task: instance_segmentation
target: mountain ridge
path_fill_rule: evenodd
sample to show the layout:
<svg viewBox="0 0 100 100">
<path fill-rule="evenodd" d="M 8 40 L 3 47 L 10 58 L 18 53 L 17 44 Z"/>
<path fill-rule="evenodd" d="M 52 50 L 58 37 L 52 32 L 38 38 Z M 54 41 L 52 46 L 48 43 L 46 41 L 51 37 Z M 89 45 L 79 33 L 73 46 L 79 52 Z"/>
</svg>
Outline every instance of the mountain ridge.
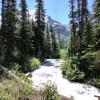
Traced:
<svg viewBox="0 0 100 100">
<path fill-rule="evenodd" d="M 58 21 L 57 21 L 52 18 L 50 17 L 52 16 L 46 16 L 45 21 L 47 24 L 52 26 L 56 34 L 60 34 L 65 40 L 67 40 L 69 33 L 69 28 L 70 30 L 69 26 L 63 24 Z"/>
</svg>

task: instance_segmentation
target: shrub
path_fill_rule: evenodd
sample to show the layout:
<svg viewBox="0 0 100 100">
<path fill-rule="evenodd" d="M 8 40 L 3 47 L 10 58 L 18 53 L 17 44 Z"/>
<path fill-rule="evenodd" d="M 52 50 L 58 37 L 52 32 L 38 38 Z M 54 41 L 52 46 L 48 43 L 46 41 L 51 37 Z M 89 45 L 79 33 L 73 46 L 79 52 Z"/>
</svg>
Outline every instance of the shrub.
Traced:
<svg viewBox="0 0 100 100">
<path fill-rule="evenodd" d="M 91 85 L 93 85 L 99 88 L 100 88 L 100 76 L 97 78 L 95 78 L 91 79 Z"/>
<path fill-rule="evenodd" d="M 56 86 L 50 83 L 51 84 L 46 84 L 44 88 L 44 90 L 43 88 L 40 92 L 41 97 L 42 95 L 43 100 L 61 100 L 60 96 L 58 94 Z"/>
<path fill-rule="evenodd" d="M 65 59 L 67 54 L 66 50 L 67 51 L 68 50 L 64 49 L 60 49 L 60 58 Z"/>
<path fill-rule="evenodd" d="M 97 52 L 88 52 L 84 55 L 81 57 L 81 61 L 85 63 L 85 66 L 83 70 L 84 70 L 86 79 L 90 82 L 88 83 L 91 84 L 95 86 L 100 88 L 100 51 L 95 51 Z"/>
<path fill-rule="evenodd" d="M 13 80 L 6 80 L 8 79 L 2 81 L 2 85 L 0 87 L 0 100 L 16 100 L 20 97 L 22 96 L 27 97 L 31 95 L 32 95 L 33 91 L 33 88 L 25 84 L 23 84 L 19 82 L 12 79 Z"/>
<path fill-rule="evenodd" d="M 27 60 L 25 60 L 24 65 L 23 65 L 20 67 L 21 71 L 25 73 L 33 71 L 39 68 L 40 64 L 40 63 L 39 59 L 35 58 L 27 58 Z"/>
<path fill-rule="evenodd" d="M 30 59 L 29 63 L 30 61 L 30 70 L 33 71 L 39 68 L 40 64 L 40 63 L 39 59 L 35 58 L 31 58 L 33 59 Z"/>
<path fill-rule="evenodd" d="M 0 79 L 0 100 L 18 100 L 18 98 L 22 97 L 22 96 L 26 98 L 30 96 L 30 94 L 31 96 L 34 90 L 30 82 L 29 84 L 28 82 L 29 81 L 24 81 L 24 79 L 27 80 L 25 78 L 22 80 L 22 77 L 24 77 L 26 77 L 22 75 L 23 76 L 21 77 L 21 72 L 20 75 L 19 79 L 14 77 L 13 78 L 13 74 L 12 76 L 10 75 L 5 74 L 1 76 Z M 7 75 L 6 78 L 4 75 Z M 19 80 L 20 78 L 21 80 Z"/>
<path fill-rule="evenodd" d="M 93 77 L 93 76 L 93 72 L 95 76 L 94 77 L 100 75 L 100 51 L 96 51 L 98 52 L 88 52 L 84 55 L 81 57 L 81 61 L 85 63 L 85 66 L 83 66 L 83 70 L 84 70 L 86 75 L 92 77 Z"/>
<path fill-rule="evenodd" d="M 17 70 L 11 70 L 11 74 L 12 73 L 18 77 L 21 79 L 19 80 L 22 80 L 29 84 L 31 84 L 31 81 L 27 78 L 29 77 L 25 76 L 25 74 Z"/>
<path fill-rule="evenodd" d="M 72 81 L 79 81 L 84 79 L 84 73 L 78 69 L 76 65 L 74 64 L 73 64 L 71 60 L 67 60 L 66 63 L 63 64 L 62 67 L 63 76 L 67 79 L 71 80 Z"/>
</svg>

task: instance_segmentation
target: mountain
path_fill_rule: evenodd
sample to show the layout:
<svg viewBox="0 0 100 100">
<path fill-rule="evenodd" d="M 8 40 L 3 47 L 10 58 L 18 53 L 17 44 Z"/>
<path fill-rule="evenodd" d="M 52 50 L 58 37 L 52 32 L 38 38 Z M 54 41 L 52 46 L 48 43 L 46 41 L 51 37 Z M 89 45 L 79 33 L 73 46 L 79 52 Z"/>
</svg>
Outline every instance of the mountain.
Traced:
<svg viewBox="0 0 100 100">
<path fill-rule="evenodd" d="M 70 29 L 69 26 L 63 24 L 53 19 L 49 16 L 46 16 L 45 20 L 47 24 L 52 26 L 56 34 L 59 34 L 57 33 L 61 34 L 62 38 L 63 36 L 65 40 L 67 40 L 69 33 Z"/>
<path fill-rule="evenodd" d="M 61 23 L 60 22 L 55 20 L 49 16 L 47 16 L 45 17 L 45 21 L 50 27 L 50 24 L 53 28 L 56 34 L 58 34 L 59 33 L 63 38 L 64 36 L 64 40 L 67 40 L 70 30 L 69 26 L 67 25 L 65 25 Z M 29 19 L 32 20 L 32 18 L 35 22 L 35 10 L 29 10 Z M 18 10 L 18 14 L 19 16 L 18 17 L 20 18 L 20 13 Z"/>
</svg>

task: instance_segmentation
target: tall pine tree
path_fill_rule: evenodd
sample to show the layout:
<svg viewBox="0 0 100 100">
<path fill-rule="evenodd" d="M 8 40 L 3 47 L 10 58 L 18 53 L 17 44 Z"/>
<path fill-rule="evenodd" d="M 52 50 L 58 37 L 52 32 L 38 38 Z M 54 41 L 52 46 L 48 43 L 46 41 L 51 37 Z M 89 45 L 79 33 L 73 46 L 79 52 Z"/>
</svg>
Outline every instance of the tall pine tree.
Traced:
<svg viewBox="0 0 100 100">
<path fill-rule="evenodd" d="M 93 42 L 93 36 L 92 27 L 89 17 L 89 12 L 87 6 L 87 0 L 71 0 L 70 2 L 71 6 L 71 10 L 70 14 L 71 20 L 71 37 L 69 49 L 70 53 L 70 57 L 72 58 L 72 62 L 76 62 L 73 60 L 77 59 L 77 64 L 78 64 L 77 66 L 81 67 L 83 66 L 84 68 L 85 64 L 84 66 L 85 62 L 82 60 L 81 62 L 81 57 L 90 50 L 89 48 L 90 44 L 91 46 Z M 74 56 L 75 58 L 75 59 L 73 58 Z M 75 5 L 76 4 L 78 5 Z"/>
<path fill-rule="evenodd" d="M 69 16 L 71 19 L 70 23 L 71 27 L 71 34 L 70 39 L 71 37 L 70 43 L 69 54 L 70 56 L 74 56 L 76 53 L 75 43 L 77 42 L 75 42 L 76 38 L 76 17 L 75 4 L 75 0 L 71 0 L 69 1 L 70 3 L 70 15 Z"/>
<path fill-rule="evenodd" d="M 45 51 L 44 47 L 45 49 L 44 38 L 45 23 L 45 13 L 44 4 L 44 0 L 36 0 L 37 5 L 36 6 L 35 19 L 35 30 L 34 34 L 35 32 L 34 41 L 35 51 L 35 55 L 38 57 L 45 57 L 45 53 L 44 49 Z"/>
<path fill-rule="evenodd" d="M 100 37 L 99 39 L 100 35 L 100 0 L 95 0 L 94 7 L 94 11 L 95 25 L 95 29 L 94 27 L 95 33 L 96 43 L 96 47 L 95 45 L 96 49 L 96 50 L 100 50 Z"/>
<path fill-rule="evenodd" d="M 46 43 L 46 56 L 47 58 L 51 58 L 52 56 L 52 43 L 51 34 L 48 23 L 46 27 L 46 33 L 45 31 L 46 39 L 45 37 Z"/>
<path fill-rule="evenodd" d="M 51 51 L 52 49 L 52 58 L 59 58 L 59 42 L 56 40 L 60 40 L 58 39 L 57 38 L 52 26 L 50 26 L 51 39 L 52 47 Z"/>
<path fill-rule="evenodd" d="M 20 52 L 20 56 L 19 63 L 21 64 L 23 72 L 24 71 L 26 71 L 25 68 L 24 63 L 26 63 L 29 57 L 32 56 L 33 48 L 34 48 L 32 40 L 32 36 L 33 36 L 32 32 L 29 27 L 30 26 L 29 23 L 28 12 L 27 7 L 26 0 L 21 0 L 21 5 L 20 3 L 21 7 L 21 25 L 20 32 L 19 36 L 20 36 L 18 47 L 18 48 Z"/>
<path fill-rule="evenodd" d="M 0 62 L 4 61 L 3 64 L 5 61 L 5 65 L 9 65 L 14 59 L 13 60 L 13 55 L 15 44 L 15 31 L 16 27 L 15 29 L 16 22 L 15 18 L 16 20 L 16 0 L 2 0 L 2 18 L 1 33 L 1 37 L 0 35 L 1 39 L 0 37 L 1 41 L 0 39 L 1 45 L 1 58 L 0 60 L 3 60 Z"/>
</svg>

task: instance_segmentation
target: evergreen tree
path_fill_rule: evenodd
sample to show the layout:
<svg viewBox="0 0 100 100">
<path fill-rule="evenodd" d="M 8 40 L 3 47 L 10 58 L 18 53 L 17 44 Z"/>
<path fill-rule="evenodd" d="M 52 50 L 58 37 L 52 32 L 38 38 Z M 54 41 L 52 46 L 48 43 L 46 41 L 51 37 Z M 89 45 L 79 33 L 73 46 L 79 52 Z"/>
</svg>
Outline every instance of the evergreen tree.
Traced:
<svg viewBox="0 0 100 100">
<path fill-rule="evenodd" d="M 21 47 L 20 45 L 20 50 L 22 53 L 23 54 L 28 54 L 29 52 L 29 46 L 30 40 L 28 26 L 28 22 L 27 9 L 26 0 L 21 0 L 21 25 L 20 34 L 21 38 L 20 41 Z"/>
<path fill-rule="evenodd" d="M 57 41 L 56 35 L 54 31 L 53 30 L 52 26 L 50 26 L 51 37 L 52 45 L 52 57 L 55 58 L 59 58 L 59 43 Z"/>
<path fill-rule="evenodd" d="M 16 0 L 2 0 L 2 18 L 1 33 L 1 37 L 0 35 L 1 39 L 0 37 L 1 47 L 1 59 L 3 56 L 3 62 L 4 60 L 3 64 L 5 61 L 5 65 L 6 65 L 10 64 L 13 60 L 13 55 L 15 44 L 15 29 L 16 29 L 15 27 L 16 23 L 15 18 L 16 20 Z"/>
<path fill-rule="evenodd" d="M 95 29 L 94 27 L 95 32 L 95 36 L 96 40 L 95 39 L 96 43 L 96 47 L 95 45 L 96 49 L 96 50 L 100 50 L 100 37 L 99 39 L 100 35 L 100 0 L 95 0 L 94 6 L 94 10 L 95 24 Z"/>
<path fill-rule="evenodd" d="M 33 18 L 32 19 L 32 30 L 34 31 L 35 30 L 35 26 Z"/>
<path fill-rule="evenodd" d="M 2 17 L 1 15 L 2 19 L 1 27 L 0 36 L 0 63 L 1 65 L 5 57 L 5 50 L 6 52 L 5 47 L 6 46 L 4 42 L 5 38 L 4 39 L 5 36 L 4 35 L 6 32 L 5 28 L 6 30 L 7 28 L 7 22 L 6 24 L 7 20 L 7 16 L 6 18 L 7 13 L 6 15 L 7 9 L 6 5 L 7 7 L 7 2 L 6 4 L 7 0 L 3 1 L 5 0 L 2 0 Z"/>
<path fill-rule="evenodd" d="M 85 41 L 87 41 L 85 37 L 89 38 L 87 37 L 89 32 L 87 32 L 87 28 L 85 28 L 85 25 L 87 27 L 87 24 L 90 25 L 86 22 L 88 22 L 88 16 L 89 12 L 87 8 L 87 0 L 82 0 L 81 9 L 81 22 L 80 29 L 82 30 L 80 30 L 82 38 L 80 39 L 82 39 L 81 42 L 81 46 L 80 47 L 81 53 L 85 50 L 87 49 L 88 45 L 89 44 Z M 84 54 L 84 53 L 83 52 L 83 54 Z"/>
<path fill-rule="evenodd" d="M 34 48 L 32 40 L 32 37 L 33 35 L 31 30 L 33 30 L 29 28 L 30 24 L 29 26 L 29 22 L 28 18 L 29 20 L 28 16 L 29 18 L 27 11 L 28 13 L 27 7 L 26 0 L 21 0 L 21 24 L 20 35 L 19 33 L 20 37 L 18 49 L 20 50 L 20 57 L 21 57 L 19 61 L 19 63 L 23 66 L 24 66 L 24 64 L 28 59 L 28 57 L 32 56 L 33 48 Z M 22 67 L 22 71 L 23 69 L 25 72 L 25 68 L 23 67 Z"/>
<path fill-rule="evenodd" d="M 59 45 L 59 49 L 61 49 L 61 38 L 59 30 L 58 33 L 58 39 Z"/>
<path fill-rule="evenodd" d="M 93 26 L 91 20 L 92 19 L 90 15 L 88 15 L 86 20 L 85 21 L 84 34 L 85 32 L 84 39 L 85 37 L 84 45 L 85 45 L 84 49 L 86 49 L 86 53 L 87 52 L 91 50 L 92 51 L 94 47 L 94 43 L 95 45 L 94 41 L 95 43 L 94 38 Z"/>
<path fill-rule="evenodd" d="M 88 31 L 88 27 L 89 27 L 91 26 L 89 22 L 89 18 L 88 15 L 89 17 L 89 12 L 87 8 L 87 0 L 77 0 L 77 2 L 73 1 L 75 0 L 71 0 L 70 2 L 71 6 L 71 11 L 70 16 L 72 20 L 71 21 L 71 27 L 72 25 L 71 30 L 71 42 L 70 46 L 71 44 L 70 51 L 71 49 L 71 54 L 73 54 L 75 56 L 77 53 L 81 55 L 80 56 L 84 54 L 85 53 L 87 48 L 88 48 L 88 45 L 89 41 L 87 41 L 87 39 L 90 34 L 89 29 Z M 76 3 L 77 3 L 77 6 L 75 6 L 73 5 Z M 76 9 L 75 7 L 76 7 L 78 8 Z"/>
<path fill-rule="evenodd" d="M 45 46 L 44 41 L 44 37 L 45 23 L 45 14 L 44 5 L 44 1 L 42 0 L 36 0 L 37 5 L 36 6 L 35 20 L 35 34 L 34 41 L 35 45 L 34 43 L 35 49 L 35 55 L 39 57 L 42 57 L 42 59 L 45 55 L 45 51 L 44 50 Z"/>
<path fill-rule="evenodd" d="M 65 47 L 65 42 L 64 37 L 60 37 L 60 49 L 64 49 Z"/>
<path fill-rule="evenodd" d="M 70 39 L 71 37 L 70 43 L 69 54 L 70 56 L 74 56 L 76 52 L 76 50 L 74 49 L 76 49 L 75 45 L 76 41 L 75 43 L 76 37 L 76 17 L 75 4 L 75 0 L 70 0 L 70 13 L 69 17 L 71 18 L 70 25 L 71 23 L 71 35 Z"/>
<path fill-rule="evenodd" d="M 47 24 L 46 29 L 46 51 L 47 55 L 46 53 L 47 57 L 47 58 L 51 58 L 52 56 L 52 44 L 51 33 L 49 29 L 49 26 Z"/>
<path fill-rule="evenodd" d="M 72 62 L 70 62 L 74 64 L 75 63 L 80 69 L 83 65 L 84 68 L 85 61 L 84 61 L 81 59 L 83 55 L 89 51 L 90 49 L 90 47 L 88 46 L 92 45 L 93 41 L 93 32 L 91 23 L 89 19 L 89 12 L 87 8 L 87 0 L 80 0 L 74 1 L 76 0 L 71 0 L 70 2 L 71 6 L 71 10 L 70 14 L 71 20 L 71 37 L 69 49 L 70 55 Z M 74 5 L 77 4 L 76 6 Z M 76 61 L 77 59 L 77 63 Z"/>
<path fill-rule="evenodd" d="M 95 0 L 94 7 L 94 16 L 96 20 L 97 23 L 100 23 L 100 1 L 99 0 Z"/>
<path fill-rule="evenodd" d="M 60 33 L 58 30 L 58 39 L 59 49 L 61 49 L 65 48 L 65 42 L 64 38 Z"/>
</svg>

